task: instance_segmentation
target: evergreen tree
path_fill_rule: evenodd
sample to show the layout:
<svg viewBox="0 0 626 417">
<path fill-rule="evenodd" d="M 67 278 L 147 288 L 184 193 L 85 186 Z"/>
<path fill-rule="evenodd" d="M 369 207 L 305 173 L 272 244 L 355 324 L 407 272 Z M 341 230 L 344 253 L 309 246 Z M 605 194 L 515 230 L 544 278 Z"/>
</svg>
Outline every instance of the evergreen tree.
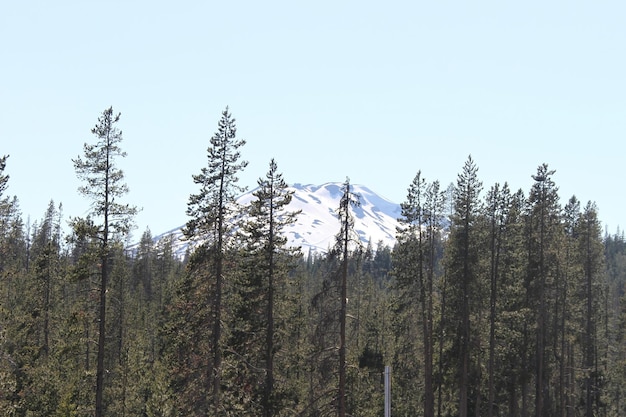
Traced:
<svg viewBox="0 0 626 417">
<path fill-rule="evenodd" d="M 354 220 L 351 212 L 351 208 L 360 206 L 359 196 L 352 192 L 349 180 L 347 178 L 342 187 L 343 193 L 337 213 L 341 224 L 341 229 L 336 238 L 336 244 L 333 253 L 340 258 L 341 266 L 340 299 L 340 310 L 339 319 L 340 323 L 339 340 L 339 374 L 338 405 L 338 417 L 346 417 L 346 380 L 347 360 L 346 356 L 347 348 L 346 333 L 347 305 L 348 297 L 347 292 L 348 264 L 349 246 L 350 242 L 354 240 L 352 236 L 353 232 Z"/>
<path fill-rule="evenodd" d="M 27 289 L 26 284 L 27 265 L 28 237 L 25 232 L 17 197 L 11 198 L 3 195 L 8 186 L 8 175 L 4 174 L 7 156 L 0 158 L 0 341 L 0 411 L 7 415 L 16 414 L 24 411 L 24 388 L 27 383 L 24 367 L 26 357 L 31 355 L 33 348 L 30 339 L 31 334 L 27 320 L 33 319 L 29 313 L 25 318 L 22 301 Z"/>
<path fill-rule="evenodd" d="M 6 161 L 8 157 L 8 155 L 4 155 L 4 156 L 0 158 L 0 198 L 2 198 L 5 190 L 6 190 L 9 177 L 8 175 L 4 173 L 4 171 L 6 167 Z"/>
<path fill-rule="evenodd" d="M 445 197 L 444 193 L 440 189 L 439 181 L 433 181 L 426 190 L 425 213 L 425 223 L 427 247 L 425 283 L 423 305 L 422 304 L 423 318 L 425 377 L 425 393 L 424 404 L 425 416 L 434 416 L 434 382 L 433 377 L 434 355 L 434 331 L 433 327 L 434 313 L 434 287 L 439 268 L 438 261 L 440 257 L 437 253 L 441 246 L 441 235 Z"/>
<path fill-rule="evenodd" d="M 580 201 L 573 195 L 563 208 L 563 245 L 561 273 L 555 286 L 557 295 L 555 302 L 555 313 L 558 317 L 558 328 L 555 336 L 558 340 L 557 354 L 556 356 L 558 368 L 557 388 L 555 391 L 557 415 L 566 417 L 575 406 L 576 387 L 573 379 L 574 371 L 571 364 L 575 362 L 575 347 L 573 341 L 579 331 L 575 330 L 580 326 L 580 321 L 576 318 L 580 297 L 577 296 L 578 279 L 582 274 L 580 260 L 577 254 L 578 224 L 581 215 L 580 210 Z"/>
<path fill-rule="evenodd" d="M 277 415 L 285 405 L 284 400 L 286 389 L 283 378 L 277 379 L 282 383 L 277 388 L 275 357 L 282 349 L 286 325 L 286 305 L 289 301 L 287 288 L 289 272 L 295 267 L 294 257 L 300 254 L 298 250 L 285 247 L 287 240 L 283 233 L 285 227 L 294 223 L 299 212 L 285 211 L 292 199 L 293 191 L 289 191 L 287 184 L 278 170 L 276 162 L 272 158 L 267 174 L 258 180 L 258 188 L 252 193 L 255 198 L 250 204 L 247 211 L 250 220 L 244 225 L 243 231 L 245 244 L 243 257 L 244 267 L 242 283 L 237 290 L 240 294 L 240 302 L 235 315 L 237 321 L 232 334 L 234 343 L 230 347 L 237 350 L 237 357 L 246 358 L 247 367 L 238 374 L 250 374 L 248 380 L 251 386 L 258 387 L 258 391 L 253 394 L 261 408 L 256 412 L 265 416 Z M 260 378 L 257 369 L 263 369 L 264 378 Z"/>
<path fill-rule="evenodd" d="M 326 256 L 315 261 L 309 271 L 309 275 L 306 281 L 312 288 L 307 288 L 307 292 L 312 294 L 310 301 L 310 306 L 307 310 L 309 320 L 308 327 L 310 328 L 309 337 L 310 354 L 306 355 L 310 358 L 309 366 L 308 397 L 306 411 L 303 415 L 314 417 L 322 415 L 331 415 L 337 413 L 337 399 L 338 387 L 337 383 L 338 367 L 337 351 L 339 330 L 339 318 L 340 308 L 338 304 L 340 296 L 340 287 L 338 283 L 337 264 L 336 259 Z"/>
<path fill-rule="evenodd" d="M 490 257 L 490 284 L 489 307 L 489 353 L 487 371 L 488 369 L 488 417 L 494 416 L 495 394 L 495 360 L 496 338 L 496 325 L 499 277 L 503 235 L 506 224 L 510 202 L 510 193 L 506 182 L 502 188 L 497 182 L 490 190 L 486 199 L 486 216 L 489 223 Z"/>
<path fill-rule="evenodd" d="M 57 330 L 54 324 L 58 316 L 55 312 L 59 299 L 59 284 L 62 267 L 60 224 L 60 212 L 51 201 L 41 223 L 32 225 L 32 235 L 29 253 L 31 268 L 21 277 L 24 284 L 19 306 L 13 311 L 29 329 L 23 340 L 23 345 L 19 350 L 25 354 L 22 356 L 25 381 L 25 394 L 24 409 L 29 413 L 51 415 L 55 410 L 64 384 L 57 370 Z"/>
<path fill-rule="evenodd" d="M 557 279 L 559 262 L 558 256 L 562 230 L 561 225 L 561 210 L 559 204 L 558 189 L 551 177 L 555 171 L 549 170 L 546 163 L 538 167 L 537 174 L 532 176 L 535 181 L 529 196 L 529 228 L 527 232 L 529 253 L 528 274 L 528 280 L 529 300 L 536 319 L 535 360 L 535 413 L 537 417 L 546 417 L 551 415 L 552 400 L 550 390 L 550 382 L 552 375 L 550 356 L 554 334 L 550 333 L 551 313 L 552 309 L 550 304 L 554 299 L 554 284 Z"/>
<path fill-rule="evenodd" d="M 120 118 L 120 114 L 114 114 L 112 106 L 104 111 L 91 131 L 96 138 L 96 143 L 84 145 L 84 160 L 80 156 L 73 160 L 75 170 L 79 178 L 87 184 L 79 188 L 79 192 L 93 202 L 91 214 L 103 222 L 99 224 L 73 219 L 73 225 L 78 234 L 88 235 L 99 241 L 100 277 L 98 328 L 95 416 L 100 417 L 104 416 L 103 390 L 104 386 L 106 335 L 106 296 L 110 271 L 110 241 L 112 237 L 122 236 L 130 232 L 132 217 L 138 212 L 135 207 L 125 204 L 121 204 L 117 200 L 128 192 L 128 188 L 124 181 L 123 171 L 116 166 L 116 159 L 127 155 L 119 146 L 122 140 L 122 132 L 115 126 Z"/>
<path fill-rule="evenodd" d="M 408 189 L 406 201 L 401 204 L 401 217 L 399 221 L 401 225 L 397 234 L 398 244 L 394 251 L 394 267 L 395 284 L 399 297 L 395 313 L 397 329 L 396 334 L 398 338 L 396 342 L 398 348 L 395 355 L 393 367 L 399 375 L 397 387 L 402 393 L 400 397 L 404 399 L 397 411 L 401 413 L 423 413 L 427 416 L 433 416 L 434 410 L 432 379 L 432 360 L 430 340 L 427 303 L 432 300 L 427 294 L 426 274 L 427 270 L 426 265 L 429 253 L 426 228 L 427 211 L 425 205 L 428 185 L 419 170 Z M 407 390 L 414 389 L 410 381 L 418 371 L 421 360 L 424 374 L 424 398 L 421 407 L 413 401 L 417 399 L 414 395 L 407 394 Z M 421 335 L 422 354 L 417 350 Z M 416 327 L 419 323 L 423 324 L 421 331 Z"/>
<path fill-rule="evenodd" d="M 210 306 L 207 306 L 207 295 L 214 291 L 209 273 L 210 265 L 207 261 L 210 255 L 206 253 L 210 249 L 205 245 L 199 245 L 189 257 L 185 273 L 176 280 L 172 302 L 165 305 L 165 317 L 161 337 L 164 341 L 162 363 L 166 366 L 173 397 L 173 407 L 177 415 L 194 416 L 203 416 L 210 415 L 207 410 L 210 393 L 208 387 L 210 374 L 208 370 L 212 356 L 211 337 L 212 312 Z"/>
<path fill-rule="evenodd" d="M 607 416 L 622 415 L 626 412 L 623 389 L 626 384 L 626 299 L 624 295 L 624 282 L 626 282 L 626 241 L 622 232 L 618 229 L 616 233 L 612 235 L 607 233 L 604 239 L 604 257 L 606 264 L 608 298 L 607 303 L 608 322 L 606 340 L 610 347 L 608 360 L 606 365 L 608 370 L 607 379 L 608 409 Z"/>
<path fill-rule="evenodd" d="M 585 417 L 599 416 L 602 408 L 603 372 L 599 365 L 600 360 L 599 353 L 602 348 L 598 338 L 602 333 L 602 311 L 603 307 L 602 298 L 604 291 L 604 273 L 603 250 L 600 222 L 597 217 L 597 210 L 595 204 L 589 202 L 585 207 L 577 223 L 577 231 L 579 247 L 577 248 L 582 260 L 583 279 L 578 287 L 583 289 L 581 297 L 584 302 L 583 315 L 583 334 L 582 343 L 583 361 L 582 365 L 583 373 L 583 396 L 582 400 Z"/>
<path fill-rule="evenodd" d="M 479 195 L 482 189 L 482 185 L 477 176 L 478 169 L 470 155 L 458 177 L 454 192 L 454 210 L 446 254 L 447 281 L 449 288 L 451 314 L 447 319 L 456 324 L 457 328 L 451 332 L 455 337 L 453 344 L 455 355 L 458 359 L 456 377 L 458 385 L 458 413 L 460 417 L 468 417 L 470 401 L 474 408 L 479 407 L 480 390 L 478 373 L 480 369 L 479 363 L 472 363 L 472 353 L 479 356 L 480 352 L 472 351 L 478 343 L 477 334 L 480 327 L 476 325 L 472 328 L 472 321 L 477 319 L 480 308 L 478 302 L 481 292 L 479 279 L 480 273 L 480 260 L 481 238 L 479 221 L 480 211 Z M 470 393 L 474 393 L 477 397 L 469 399 Z"/>
<path fill-rule="evenodd" d="M 524 283 L 527 259 L 524 242 L 524 214 L 526 199 L 522 191 L 518 190 L 515 194 L 509 193 L 506 188 L 502 188 L 500 194 L 500 203 L 505 203 L 497 212 L 495 236 L 494 246 L 495 251 L 489 259 L 494 261 L 490 266 L 491 277 L 496 281 L 495 307 L 493 369 L 493 393 L 495 402 L 491 408 L 494 414 L 503 413 L 510 416 L 520 416 L 520 399 L 524 410 L 530 382 L 530 376 L 526 359 L 528 329 L 532 328 L 532 312 L 528 307 Z M 523 411 L 521 415 L 527 415 Z"/>
<path fill-rule="evenodd" d="M 235 227 L 233 216 L 236 211 L 236 196 L 245 190 L 238 185 L 238 175 L 247 165 L 247 161 L 240 161 L 239 148 L 245 144 L 244 140 L 236 138 L 236 122 L 226 107 L 218 124 L 218 130 L 211 139 L 207 152 L 207 166 L 202 168 L 200 174 L 193 176 L 194 183 L 200 186 L 200 193 L 191 195 L 188 202 L 187 215 L 191 217 L 183 231 L 186 238 L 202 241 L 206 249 L 201 251 L 190 266 L 205 269 L 209 275 L 205 279 L 213 280 L 212 288 L 205 294 L 207 305 L 211 306 L 211 354 L 212 364 L 207 368 L 209 385 L 205 390 L 207 397 L 211 392 L 213 413 L 221 413 L 221 388 L 223 347 L 222 342 L 222 322 L 224 266 L 228 243 L 229 231 Z M 199 258 L 200 254 L 205 255 L 203 259 Z M 208 408 L 208 396 L 205 401 Z"/>
<path fill-rule="evenodd" d="M 52 293 L 54 282 L 59 272 L 59 266 L 61 254 L 61 209 L 57 210 L 53 201 L 50 201 L 47 211 L 39 229 L 33 237 L 33 247 L 31 251 L 35 266 L 35 272 L 41 293 L 41 298 L 40 307 L 42 311 L 42 332 L 43 336 L 42 345 L 42 351 L 45 357 L 49 354 L 50 348 L 50 318 L 52 307 L 54 302 Z"/>
<path fill-rule="evenodd" d="M 322 268 L 316 271 L 320 276 L 312 279 L 316 283 L 321 282 L 321 287 L 311 300 L 312 310 L 311 314 L 313 330 L 311 343 L 314 350 L 312 354 L 314 367 L 311 377 L 316 377 L 310 385 L 309 411 L 312 416 L 334 413 L 344 416 L 349 413 L 347 397 L 347 360 L 348 356 L 347 341 L 347 317 L 349 258 L 352 244 L 359 241 L 354 235 L 352 209 L 360 205 L 359 196 L 353 193 L 349 180 L 347 178 L 341 189 L 341 198 L 337 213 L 340 224 L 340 230 L 335 239 L 335 244 L 321 264 Z"/>
<path fill-rule="evenodd" d="M 352 347 L 348 352 L 348 363 L 358 363 L 358 367 L 354 366 L 348 367 L 348 387 L 347 408 L 351 415 L 370 416 L 380 416 L 384 409 L 384 393 L 381 376 L 384 372 L 385 357 L 391 357 L 391 345 L 384 342 L 392 337 L 386 323 L 390 321 L 388 296 L 389 290 L 387 281 L 383 278 L 387 272 L 377 261 L 381 262 L 385 251 L 390 251 L 380 241 L 375 251 L 369 242 L 367 248 L 357 248 L 350 257 L 348 288 L 352 291 L 348 302 L 350 323 L 348 334 Z"/>
<path fill-rule="evenodd" d="M 153 238 L 149 228 L 144 231 L 142 235 L 134 256 L 132 280 L 131 285 L 133 291 L 138 291 L 142 299 L 149 301 L 152 299 L 153 295 L 152 287 L 154 275 L 154 265 L 156 257 L 154 250 Z"/>
</svg>

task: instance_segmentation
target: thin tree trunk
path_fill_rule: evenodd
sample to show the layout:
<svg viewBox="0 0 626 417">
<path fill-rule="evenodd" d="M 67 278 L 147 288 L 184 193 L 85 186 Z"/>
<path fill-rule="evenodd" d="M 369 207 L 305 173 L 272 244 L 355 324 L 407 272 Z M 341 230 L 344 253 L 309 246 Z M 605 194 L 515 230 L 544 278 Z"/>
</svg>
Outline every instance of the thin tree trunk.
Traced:
<svg viewBox="0 0 626 417">
<path fill-rule="evenodd" d="M 49 352 L 49 326 L 50 304 L 50 289 L 51 273 L 50 269 L 51 258 L 48 259 L 47 272 L 45 277 L 44 288 L 44 341 L 43 352 L 46 358 Z M 47 255 L 51 257 L 51 254 Z"/>
<path fill-rule="evenodd" d="M 434 417 L 434 401 L 433 378 L 433 352 L 432 301 L 432 276 L 429 272 L 427 279 L 427 285 L 425 297 L 427 298 L 425 308 L 426 310 L 424 328 L 424 372 L 425 376 L 424 397 L 424 417 Z"/>
<path fill-rule="evenodd" d="M 494 209 L 492 224 L 491 247 L 491 269 L 490 292 L 490 318 L 489 341 L 488 377 L 488 417 L 493 417 L 495 397 L 494 376 L 495 346 L 495 327 L 496 305 L 498 264 L 498 245 L 497 243 L 495 217 L 495 211 Z"/>
<path fill-rule="evenodd" d="M 562 281 L 562 287 L 561 291 L 562 295 L 562 304 L 559 331 L 558 333 L 560 338 L 559 357 L 559 383 L 558 390 L 560 413 L 561 417 L 566 417 L 567 410 L 566 393 L 566 363 L 567 359 L 566 330 L 567 295 L 569 276 L 569 269 L 571 258 L 569 240 L 566 248 L 565 261 L 565 272 Z M 566 239 L 571 238 L 568 235 Z"/>
<path fill-rule="evenodd" d="M 528 407 L 529 399 L 528 401 L 529 393 L 529 381 L 530 375 L 529 375 L 530 360 L 529 356 L 530 356 L 529 348 L 528 344 L 529 332 L 527 323 L 524 323 L 523 330 L 523 352 L 522 357 L 521 370 L 523 378 L 521 390 L 521 396 L 522 394 L 521 403 L 521 417 L 528 417 L 529 412 Z M 525 303 L 528 304 L 528 299 Z"/>
<path fill-rule="evenodd" d="M 591 223 L 587 220 L 587 230 L 585 246 L 586 252 L 585 256 L 586 294 L 586 320 L 584 345 L 585 359 L 585 398 L 585 417 L 593 417 L 594 400 L 593 395 L 593 383 L 592 372 L 594 365 L 593 320 L 592 314 L 593 310 L 592 275 L 591 260 L 591 250 L 590 246 L 591 240 Z"/>
<path fill-rule="evenodd" d="M 574 393 L 576 389 L 576 381 L 574 359 L 574 344 L 568 343 L 569 382 L 568 385 L 567 410 L 567 416 L 572 417 L 574 414 L 574 409 L 572 401 L 574 397 Z"/>
<path fill-rule="evenodd" d="M 518 378 L 515 372 L 512 372 L 511 381 L 509 387 L 508 416 L 515 417 L 519 416 L 519 406 L 517 394 L 517 390 L 516 390 Z"/>
<path fill-rule="evenodd" d="M 560 399 L 561 415 L 562 417 L 566 417 L 566 406 L 567 408 L 566 399 L 566 362 L 567 358 L 566 345 L 565 322 L 567 299 L 567 278 L 564 283 L 563 294 L 563 308 L 560 328 L 561 338 L 560 349 L 559 380 L 559 386 L 558 390 Z"/>
<path fill-rule="evenodd" d="M 347 285 L 348 263 L 348 250 L 349 228 L 347 217 L 344 221 L 343 261 L 341 279 L 341 302 L 340 325 L 339 374 L 339 417 L 346 417 L 346 328 L 347 304 Z M 346 191 L 347 193 L 351 192 L 349 186 Z M 346 217 L 349 206 L 346 207 Z"/>
<path fill-rule="evenodd" d="M 437 388 L 438 392 L 437 409 L 437 417 L 441 417 L 442 409 L 442 402 L 443 368 L 444 368 L 443 359 L 443 348 L 445 331 L 444 328 L 445 319 L 446 303 L 446 294 L 447 281 L 446 276 L 444 276 L 440 314 L 439 350 L 438 371 L 438 375 Z"/>
<path fill-rule="evenodd" d="M 104 220 L 102 241 L 100 294 L 98 342 L 96 380 L 96 394 L 95 417 L 103 417 L 104 362 L 106 337 L 106 295 L 108 282 L 109 266 L 109 249 L 108 245 L 109 231 L 109 189 L 110 155 L 109 146 L 107 146 L 106 153 L 106 163 L 104 183 L 105 187 L 104 194 Z M 109 142 L 109 136 L 107 133 L 107 145 Z"/>
<path fill-rule="evenodd" d="M 274 208 L 273 195 L 274 191 L 272 187 L 270 191 L 269 235 L 268 250 L 268 293 L 267 316 L 266 351 L 266 377 L 264 393 L 264 411 L 265 417 L 271 417 L 273 413 L 272 395 L 274 382 L 274 327 L 274 238 Z"/>
<path fill-rule="evenodd" d="M 545 194 L 545 189 L 542 181 L 541 206 L 540 231 L 540 245 L 539 249 L 540 253 L 539 276 L 539 301 L 537 321 L 536 365 L 536 404 L 535 411 L 536 417 L 544 417 L 544 393 L 545 385 L 544 381 L 545 375 L 545 353 L 546 329 L 545 318 L 546 312 L 545 289 L 546 284 L 544 250 L 545 221 L 544 216 Z"/>
<path fill-rule="evenodd" d="M 468 397 L 469 379 L 470 357 L 470 330 L 469 285 L 470 276 L 469 265 L 469 212 L 466 211 L 464 228 L 465 230 L 463 246 L 463 257 L 464 267 L 462 281 L 462 301 L 461 320 L 462 324 L 461 335 L 459 381 L 459 417 L 468 417 Z"/>
<path fill-rule="evenodd" d="M 213 399 L 213 410 L 215 414 L 219 414 L 221 407 L 221 368 L 222 356 L 221 343 L 222 319 L 221 315 L 222 309 L 222 292 L 223 282 L 224 230 L 226 210 L 224 199 L 225 198 L 224 181 L 226 169 L 226 149 L 224 148 L 221 160 L 221 176 L 219 182 L 218 209 L 219 210 L 216 228 L 217 228 L 217 246 L 215 251 L 216 263 L 216 282 L 215 295 L 213 301 L 213 313 L 214 315 L 212 349 L 213 347 L 213 363 L 211 375 Z"/>
<path fill-rule="evenodd" d="M 482 404 L 482 389 L 481 385 L 482 377 L 482 341 L 480 337 L 481 336 L 477 336 L 476 353 L 476 375 L 474 389 L 476 396 L 475 404 L 474 409 L 474 417 L 480 417 L 480 415 Z M 479 315 L 478 323 L 482 323 L 482 311 Z"/>
<path fill-rule="evenodd" d="M 222 233 L 220 229 L 218 233 L 218 247 L 216 250 L 216 287 L 213 302 L 213 312 L 214 316 L 212 346 L 213 352 L 212 381 L 213 405 L 215 413 L 219 413 L 221 406 L 221 369 L 222 353 L 220 344 L 221 342 L 221 328 L 222 288 L 223 261 L 222 248 Z"/>
<path fill-rule="evenodd" d="M 98 338 L 97 364 L 96 375 L 96 404 L 95 417 L 103 417 L 103 398 L 104 376 L 104 360 L 106 333 L 105 319 L 106 317 L 106 292 L 108 277 L 108 257 L 107 255 L 108 249 L 107 245 L 103 250 L 105 254 L 102 258 L 100 296 L 99 315 Z"/>
</svg>

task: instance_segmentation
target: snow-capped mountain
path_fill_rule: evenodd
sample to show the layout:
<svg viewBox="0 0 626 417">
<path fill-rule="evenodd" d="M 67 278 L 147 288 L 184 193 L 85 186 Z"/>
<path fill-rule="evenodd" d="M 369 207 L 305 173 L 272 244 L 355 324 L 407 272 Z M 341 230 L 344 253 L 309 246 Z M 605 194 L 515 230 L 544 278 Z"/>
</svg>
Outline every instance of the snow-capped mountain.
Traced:
<svg viewBox="0 0 626 417">
<path fill-rule="evenodd" d="M 317 253 L 324 253 L 334 245 L 335 238 L 341 227 L 336 213 L 342 194 L 342 183 L 331 182 L 321 185 L 310 185 L 295 184 L 289 188 L 294 192 L 292 200 L 286 210 L 291 211 L 302 210 L 295 223 L 285 228 L 284 232 L 288 239 L 288 245 L 294 247 L 301 247 L 304 255 L 310 250 Z M 352 192 L 358 195 L 360 200 L 360 206 L 351 209 L 354 216 L 354 230 L 365 247 L 369 241 L 375 248 L 379 241 L 391 247 L 396 243 L 395 235 L 398 224 L 397 218 L 400 217 L 400 205 L 385 199 L 367 187 L 360 185 L 351 185 Z M 183 256 L 187 248 L 188 242 L 181 241 L 182 234 L 179 228 L 156 237 L 155 240 L 159 240 L 165 236 L 172 235 L 174 242 L 174 249 L 179 256 Z M 243 206 L 249 204 L 254 198 L 252 190 L 239 197 L 236 201 Z"/>
<path fill-rule="evenodd" d="M 327 183 L 319 186 L 295 184 L 290 188 L 294 191 L 293 198 L 288 210 L 302 210 L 295 224 L 285 229 L 289 244 L 293 246 L 301 246 L 304 253 L 310 249 L 315 252 L 324 252 L 334 245 L 335 238 L 341 227 L 336 213 L 342 194 L 342 183 Z M 400 215 L 400 206 L 382 197 L 363 185 L 352 185 L 352 191 L 359 196 L 361 206 L 351 208 L 354 216 L 354 229 L 363 245 L 371 241 L 375 248 L 380 240 L 385 245 L 393 247 L 395 240 L 396 229 L 398 225 L 397 219 Z"/>
</svg>

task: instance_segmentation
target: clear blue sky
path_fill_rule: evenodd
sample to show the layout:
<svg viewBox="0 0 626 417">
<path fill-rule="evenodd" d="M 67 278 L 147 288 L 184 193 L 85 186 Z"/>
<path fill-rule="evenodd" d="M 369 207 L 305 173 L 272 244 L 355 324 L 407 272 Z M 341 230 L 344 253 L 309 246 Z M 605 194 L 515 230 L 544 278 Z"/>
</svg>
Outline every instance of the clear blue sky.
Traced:
<svg viewBox="0 0 626 417">
<path fill-rule="evenodd" d="M 486 1 L 282 1 L 178 1 L 61 1 L 4 2 L 0 7 L 0 154 L 10 154 L 6 171 L 10 176 L 8 194 L 17 195 L 25 219 L 40 220 L 50 199 L 63 203 L 65 216 L 84 216 L 89 203 L 75 191 L 79 185 L 71 160 L 82 153 L 83 143 L 94 141 L 90 131 L 102 110 L 110 106 L 123 114 L 120 123 L 128 156 L 120 163 L 131 191 L 125 200 L 144 209 L 137 217 L 138 235 L 149 226 L 154 235 L 184 224 L 188 195 L 199 191 L 190 178 L 206 164 L 206 149 L 222 111 L 228 104 L 238 123 L 238 135 L 249 143 L 241 150 L 250 164 L 240 180 L 252 188 L 274 156 L 287 181 L 318 184 L 350 178 L 399 203 L 418 169 L 428 181 L 438 179 L 444 186 L 453 181 L 470 153 L 475 158 L 485 191 L 497 181 L 528 192 L 538 165 L 545 162 L 553 169 L 563 204 L 574 194 L 583 202 L 596 201 L 602 222 L 612 232 L 626 225 L 626 194 L 623 189 L 626 123 L 626 2 L 530 1 L 518 2 Z"/>
</svg>

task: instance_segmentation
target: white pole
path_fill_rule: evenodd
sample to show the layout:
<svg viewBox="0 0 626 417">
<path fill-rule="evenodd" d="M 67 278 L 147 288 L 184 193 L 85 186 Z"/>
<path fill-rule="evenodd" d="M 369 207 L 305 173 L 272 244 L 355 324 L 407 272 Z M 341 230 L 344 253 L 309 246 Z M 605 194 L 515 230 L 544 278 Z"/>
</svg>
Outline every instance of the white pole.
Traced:
<svg viewBox="0 0 626 417">
<path fill-rule="evenodd" d="M 384 373 L 384 395 L 385 399 L 384 414 L 385 417 L 391 417 L 391 371 L 389 366 L 385 366 Z"/>
</svg>

